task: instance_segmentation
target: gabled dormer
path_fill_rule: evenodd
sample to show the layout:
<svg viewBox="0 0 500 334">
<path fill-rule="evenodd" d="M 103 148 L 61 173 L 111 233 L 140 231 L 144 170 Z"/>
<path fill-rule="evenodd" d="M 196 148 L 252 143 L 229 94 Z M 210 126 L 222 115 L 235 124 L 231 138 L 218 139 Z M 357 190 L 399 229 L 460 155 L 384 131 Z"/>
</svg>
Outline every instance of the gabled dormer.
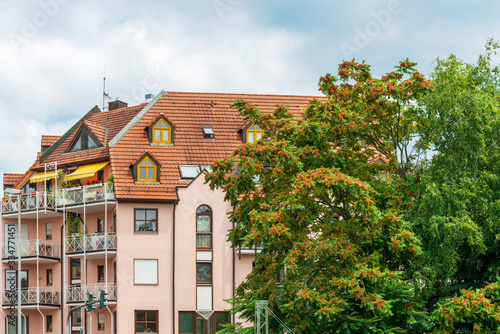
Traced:
<svg viewBox="0 0 500 334">
<path fill-rule="evenodd" d="M 174 135 L 175 131 L 174 127 L 171 122 L 169 122 L 162 114 L 147 128 L 149 141 L 151 145 L 165 146 L 169 146 L 174 144 Z"/>
<path fill-rule="evenodd" d="M 135 183 L 160 183 L 160 165 L 154 157 L 147 152 L 139 158 L 135 163 L 131 165 L 133 175 Z"/>
<path fill-rule="evenodd" d="M 71 142 L 66 151 L 68 153 L 72 152 L 76 152 L 91 149 L 98 148 L 103 146 L 102 144 L 94 135 L 84 123 L 82 123 L 78 131 Z"/>
<path fill-rule="evenodd" d="M 263 136 L 264 130 L 259 127 L 259 126 L 254 124 L 250 121 L 244 128 L 239 131 L 241 131 L 242 139 L 243 143 L 252 143 L 256 142 Z"/>
</svg>

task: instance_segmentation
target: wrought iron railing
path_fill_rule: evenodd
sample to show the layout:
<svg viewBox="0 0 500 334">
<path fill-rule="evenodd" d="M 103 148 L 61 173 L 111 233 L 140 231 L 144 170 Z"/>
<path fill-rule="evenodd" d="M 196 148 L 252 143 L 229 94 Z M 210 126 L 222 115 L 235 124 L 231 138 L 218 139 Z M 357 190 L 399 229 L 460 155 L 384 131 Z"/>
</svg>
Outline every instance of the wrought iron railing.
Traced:
<svg viewBox="0 0 500 334">
<path fill-rule="evenodd" d="M 55 258 L 60 258 L 61 255 L 60 250 L 60 244 L 43 240 L 30 240 L 28 241 L 21 241 L 20 247 L 17 246 L 17 242 L 12 246 L 8 247 L 8 245 L 2 244 L 2 250 L 3 258 L 7 258 L 13 255 L 11 249 L 18 250 L 19 249 L 21 253 L 21 257 L 32 257 L 37 256 Z M 17 250 L 14 255 L 17 257 Z"/>
<path fill-rule="evenodd" d="M 21 304 L 41 304 L 56 305 L 60 305 L 60 290 L 49 288 L 21 288 Z M 2 291 L 2 304 L 17 304 L 17 295 L 15 292 L 7 291 Z"/>
<path fill-rule="evenodd" d="M 82 302 L 87 300 L 87 294 L 89 293 L 99 298 L 100 290 L 104 290 L 108 293 L 107 300 L 115 301 L 117 300 L 116 295 L 116 283 L 110 283 L 106 284 L 104 283 L 99 283 L 95 284 L 89 284 L 85 286 L 80 286 L 74 285 L 66 286 L 65 290 L 66 302 Z"/>
<path fill-rule="evenodd" d="M 106 200 L 115 200 L 112 184 L 105 183 L 74 188 L 66 188 L 60 189 L 56 192 L 35 192 L 19 195 L 13 195 L 5 194 L 2 200 L 1 205 L 2 213 L 16 213 L 19 209 L 19 205 L 22 212 L 26 211 L 35 210 L 53 209 L 57 206 L 80 205 L 86 203 L 100 202 Z"/>
<path fill-rule="evenodd" d="M 74 234 L 67 237 L 65 243 L 65 249 L 66 253 L 71 253 L 87 251 L 86 252 L 109 250 L 116 250 L 116 234 L 113 232 L 107 232 L 105 233 L 97 233 L 93 235 Z"/>
</svg>

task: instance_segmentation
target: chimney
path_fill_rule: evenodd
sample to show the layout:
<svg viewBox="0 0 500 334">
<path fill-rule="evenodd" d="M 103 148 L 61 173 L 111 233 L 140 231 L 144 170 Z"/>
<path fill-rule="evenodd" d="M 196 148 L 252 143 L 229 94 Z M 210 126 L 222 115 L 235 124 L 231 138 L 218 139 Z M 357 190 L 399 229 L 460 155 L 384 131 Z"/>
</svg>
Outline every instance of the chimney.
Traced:
<svg viewBox="0 0 500 334">
<path fill-rule="evenodd" d="M 108 109 L 109 111 L 122 108 L 125 108 L 129 105 L 127 103 L 119 100 L 115 100 L 115 101 L 108 102 Z"/>
<path fill-rule="evenodd" d="M 145 100 L 141 103 L 148 103 L 153 100 L 153 99 L 155 96 L 154 94 L 148 93 L 149 94 L 145 94 Z"/>
</svg>

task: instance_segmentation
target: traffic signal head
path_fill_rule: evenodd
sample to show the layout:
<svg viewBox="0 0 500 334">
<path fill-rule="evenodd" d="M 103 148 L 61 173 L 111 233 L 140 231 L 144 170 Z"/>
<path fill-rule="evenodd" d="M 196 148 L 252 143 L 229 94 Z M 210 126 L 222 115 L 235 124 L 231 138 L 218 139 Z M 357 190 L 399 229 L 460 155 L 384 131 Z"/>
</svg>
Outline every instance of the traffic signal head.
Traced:
<svg viewBox="0 0 500 334">
<path fill-rule="evenodd" d="M 100 297 L 99 304 L 99 308 L 102 308 L 108 305 L 107 303 L 108 299 L 108 297 L 107 299 L 108 293 L 106 291 L 102 290 L 100 290 Z"/>
<path fill-rule="evenodd" d="M 94 305 L 96 302 L 96 297 L 89 293 L 88 294 L 87 311 L 89 312 L 95 309 Z"/>
</svg>

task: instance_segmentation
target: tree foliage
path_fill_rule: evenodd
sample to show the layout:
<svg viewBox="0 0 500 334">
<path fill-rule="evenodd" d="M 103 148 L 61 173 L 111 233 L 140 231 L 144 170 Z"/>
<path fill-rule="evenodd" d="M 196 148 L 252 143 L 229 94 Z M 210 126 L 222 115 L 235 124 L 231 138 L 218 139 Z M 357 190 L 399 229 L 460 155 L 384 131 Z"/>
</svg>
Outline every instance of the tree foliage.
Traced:
<svg viewBox="0 0 500 334">
<path fill-rule="evenodd" d="M 257 107 L 245 101 L 237 101 L 234 105 L 246 119 L 266 130 L 265 135 L 257 142 L 240 146 L 231 157 L 215 162 L 207 180 L 212 188 L 223 187 L 226 200 L 238 204 L 229 216 L 235 227 L 228 234 L 234 247 L 264 247 L 256 257 L 256 266 L 237 290 L 233 311 L 240 312 L 243 318 L 253 320 L 255 300 L 267 299 L 273 311 L 298 333 L 394 333 L 405 332 L 415 325 L 419 316 L 411 285 L 402 278 L 402 270 L 409 265 L 420 248 L 418 240 L 404 228 L 399 216 L 400 206 L 395 199 L 399 191 L 410 195 L 400 182 L 386 183 L 373 177 L 381 171 L 394 173 L 403 179 L 407 178 L 412 159 L 405 149 L 415 132 L 413 102 L 433 86 L 414 68 L 414 64 L 405 60 L 393 71 L 379 79 L 373 78 L 368 65 L 351 61 L 341 63 L 337 76 L 327 75 L 320 79 L 320 88 L 327 97 L 323 99 L 313 99 L 300 117 L 295 117 L 286 106 L 278 106 L 272 114 L 262 115 Z M 380 151 L 388 158 L 389 164 L 374 163 Z M 400 165 L 396 157 L 402 151 L 406 162 Z M 276 277 L 284 268 L 284 279 L 276 282 Z M 273 322 L 273 330 L 278 331 L 278 324 Z M 238 331 L 252 333 L 252 328 Z"/>
</svg>

